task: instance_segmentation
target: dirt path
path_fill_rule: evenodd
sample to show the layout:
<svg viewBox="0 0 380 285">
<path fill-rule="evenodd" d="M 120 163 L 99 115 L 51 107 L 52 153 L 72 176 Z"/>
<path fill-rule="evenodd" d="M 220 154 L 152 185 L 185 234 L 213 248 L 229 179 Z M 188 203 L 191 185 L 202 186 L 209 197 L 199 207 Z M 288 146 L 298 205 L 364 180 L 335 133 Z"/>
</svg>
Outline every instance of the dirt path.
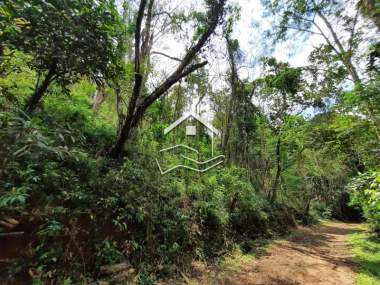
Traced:
<svg viewBox="0 0 380 285">
<path fill-rule="evenodd" d="M 266 255 L 257 258 L 253 261 L 238 270 L 223 273 L 223 275 L 217 274 L 216 280 L 210 284 L 238 285 L 310 285 L 314 284 L 323 285 L 355 285 L 354 266 L 351 260 L 352 256 L 352 252 L 347 242 L 349 236 L 357 227 L 357 225 L 341 223 L 331 222 L 329 223 L 310 228 L 302 228 L 298 230 L 288 239 L 275 242 Z M 197 284 L 207 284 L 201 281 Z"/>
</svg>

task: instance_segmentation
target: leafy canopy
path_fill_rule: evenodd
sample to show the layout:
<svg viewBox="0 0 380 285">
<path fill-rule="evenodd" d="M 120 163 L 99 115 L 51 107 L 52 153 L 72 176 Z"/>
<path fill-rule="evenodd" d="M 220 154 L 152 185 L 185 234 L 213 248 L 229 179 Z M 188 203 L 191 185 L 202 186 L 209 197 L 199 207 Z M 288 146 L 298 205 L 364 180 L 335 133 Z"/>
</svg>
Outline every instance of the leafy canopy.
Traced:
<svg viewBox="0 0 380 285">
<path fill-rule="evenodd" d="M 0 15 L 10 23 L 10 27 L 0 34 L 0 41 L 10 48 L 15 48 L 32 55 L 34 59 L 31 66 L 40 73 L 56 65 L 54 79 L 63 85 L 74 82 L 82 75 L 86 75 L 95 80 L 99 80 L 103 77 L 111 76 L 117 62 L 116 52 L 118 47 L 118 41 L 123 31 L 121 18 L 116 9 L 114 1 L 110 0 L 102 1 L 86 0 L 82 1 L 70 0 L 65 1 L 53 0 L 44 1 L 40 0 L 25 1 L 21 0 L 11 1 L 5 0 L 0 10 Z"/>
</svg>

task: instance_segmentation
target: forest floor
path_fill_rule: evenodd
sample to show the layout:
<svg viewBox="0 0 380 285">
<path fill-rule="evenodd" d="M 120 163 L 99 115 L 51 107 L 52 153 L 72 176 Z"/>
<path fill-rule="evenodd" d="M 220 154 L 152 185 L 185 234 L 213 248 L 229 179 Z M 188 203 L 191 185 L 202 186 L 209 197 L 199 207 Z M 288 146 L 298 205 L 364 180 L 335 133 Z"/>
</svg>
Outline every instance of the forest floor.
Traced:
<svg viewBox="0 0 380 285">
<path fill-rule="evenodd" d="M 205 285 L 213 284 L 236 285 L 307 285 L 315 284 L 324 285 L 355 285 L 355 270 L 356 266 L 352 260 L 353 256 L 352 248 L 349 244 L 350 235 L 361 230 L 360 225 L 337 222 L 326 222 L 319 225 L 307 228 L 303 227 L 296 229 L 286 240 L 277 240 L 259 253 L 253 253 L 252 256 L 246 255 L 234 256 L 224 264 L 215 268 L 203 267 L 198 264 L 194 264 L 194 276 L 186 280 L 188 284 L 198 284 Z"/>
</svg>

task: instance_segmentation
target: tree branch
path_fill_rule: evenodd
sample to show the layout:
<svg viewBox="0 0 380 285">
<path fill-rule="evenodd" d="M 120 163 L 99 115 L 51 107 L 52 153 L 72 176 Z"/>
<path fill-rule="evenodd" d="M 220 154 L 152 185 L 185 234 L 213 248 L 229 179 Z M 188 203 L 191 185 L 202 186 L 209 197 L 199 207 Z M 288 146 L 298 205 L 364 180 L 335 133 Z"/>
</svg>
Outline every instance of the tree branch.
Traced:
<svg viewBox="0 0 380 285">
<path fill-rule="evenodd" d="M 357 6 L 353 25 L 352 26 L 350 37 L 348 41 L 349 45 L 349 52 L 352 52 L 354 43 L 354 39 L 356 27 L 358 21 L 359 11 L 359 7 Z"/>
<path fill-rule="evenodd" d="M 301 31 L 309 33 L 319 35 L 323 35 L 320 33 L 309 30 L 295 27 L 288 26 L 287 29 L 291 29 L 299 31 Z"/>
<path fill-rule="evenodd" d="M 224 4 L 227 0 L 221 0 L 216 6 L 211 9 L 209 17 L 209 25 L 207 30 L 203 33 L 198 41 L 193 47 L 189 49 L 182 61 L 177 70 L 183 70 L 192 60 L 195 56 L 196 54 L 204 45 L 214 31 L 219 21 L 220 16 L 222 15 Z"/>
<path fill-rule="evenodd" d="M 173 60 L 181 62 L 181 59 L 177 58 L 178 57 L 173 57 L 161 52 L 156 51 L 152 51 L 151 54 L 154 54 L 161 55 L 170 59 Z"/>
<path fill-rule="evenodd" d="M 142 116 L 148 107 L 163 94 L 172 86 L 182 78 L 186 76 L 196 70 L 206 65 L 207 61 L 197 64 L 191 65 L 189 68 L 188 66 L 198 53 L 215 30 L 221 16 L 224 10 L 223 8 L 226 0 L 222 0 L 209 11 L 209 24 L 208 28 L 201 36 L 195 45 L 190 48 L 175 71 L 157 88 L 147 97 L 145 99 L 136 110 L 134 118 L 132 123 L 132 127 L 136 126 L 142 117 Z"/>
<path fill-rule="evenodd" d="M 189 66 L 209 38 L 214 32 L 224 11 L 224 7 L 226 0 L 219 0 L 214 2 L 209 9 L 207 13 L 208 24 L 207 29 L 200 37 L 196 44 L 189 49 L 174 72 L 157 88 L 136 107 L 143 81 L 143 77 L 140 73 L 140 40 L 141 24 L 147 0 L 141 0 L 136 23 L 135 46 L 135 81 L 131 98 L 128 108 L 127 114 L 122 127 L 115 144 L 109 153 L 110 157 L 116 158 L 120 156 L 122 152 L 125 143 L 129 138 L 131 130 L 139 123 L 148 107 L 167 91 L 172 86 L 182 78 L 194 71 L 206 65 L 207 61 Z"/>
<path fill-rule="evenodd" d="M 314 24 L 320 32 L 323 37 L 327 43 L 334 51 L 338 56 L 341 56 L 340 52 L 335 48 L 337 47 L 335 47 L 327 36 L 328 35 L 325 35 L 322 29 L 314 22 Z"/>
<path fill-rule="evenodd" d="M 337 46 L 339 51 L 338 55 L 340 56 L 343 63 L 346 67 L 351 75 L 355 83 L 356 82 L 360 82 L 360 79 L 356 69 L 353 65 L 350 58 L 347 58 L 347 53 L 344 48 L 336 33 L 328 19 L 327 19 L 325 15 L 319 11 L 317 11 L 318 16 L 322 19 L 330 32 Z"/>
<path fill-rule="evenodd" d="M 198 69 L 199 69 L 205 66 L 205 65 L 209 62 L 205 61 L 197 64 L 194 64 L 186 68 L 183 72 L 179 73 L 175 72 L 171 75 L 160 85 L 152 92 L 150 96 L 145 99 L 142 103 L 136 110 L 136 115 L 132 123 L 132 127 L 135 127 L 139 122 L 147 108 L 153 103 L 171 87 L 181 79 L 185 77 Z"/>
</svg>

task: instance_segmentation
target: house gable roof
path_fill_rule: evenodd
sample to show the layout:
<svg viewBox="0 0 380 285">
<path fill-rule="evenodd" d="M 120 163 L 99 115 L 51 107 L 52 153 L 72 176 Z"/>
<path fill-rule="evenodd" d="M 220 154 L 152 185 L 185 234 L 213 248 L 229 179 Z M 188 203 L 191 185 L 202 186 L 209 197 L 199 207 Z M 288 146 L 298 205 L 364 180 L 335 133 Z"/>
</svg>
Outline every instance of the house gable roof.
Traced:
<svg viewBox="0 0 380 285">
<path fill-rule="evenodd" d="M 214 134 L 217 135 L 221 134 L 220 133 L 219 130 L 218 130 L 199 116 L 193 112 L 190 113 L 185 115 L 184 115 L 171 124 L 171 125 L 164 129 L 164 133 L 165 135 L 171 131 L 183 122 L 191 117 L 195 119 L 201 123 Z"/>
</svg>

